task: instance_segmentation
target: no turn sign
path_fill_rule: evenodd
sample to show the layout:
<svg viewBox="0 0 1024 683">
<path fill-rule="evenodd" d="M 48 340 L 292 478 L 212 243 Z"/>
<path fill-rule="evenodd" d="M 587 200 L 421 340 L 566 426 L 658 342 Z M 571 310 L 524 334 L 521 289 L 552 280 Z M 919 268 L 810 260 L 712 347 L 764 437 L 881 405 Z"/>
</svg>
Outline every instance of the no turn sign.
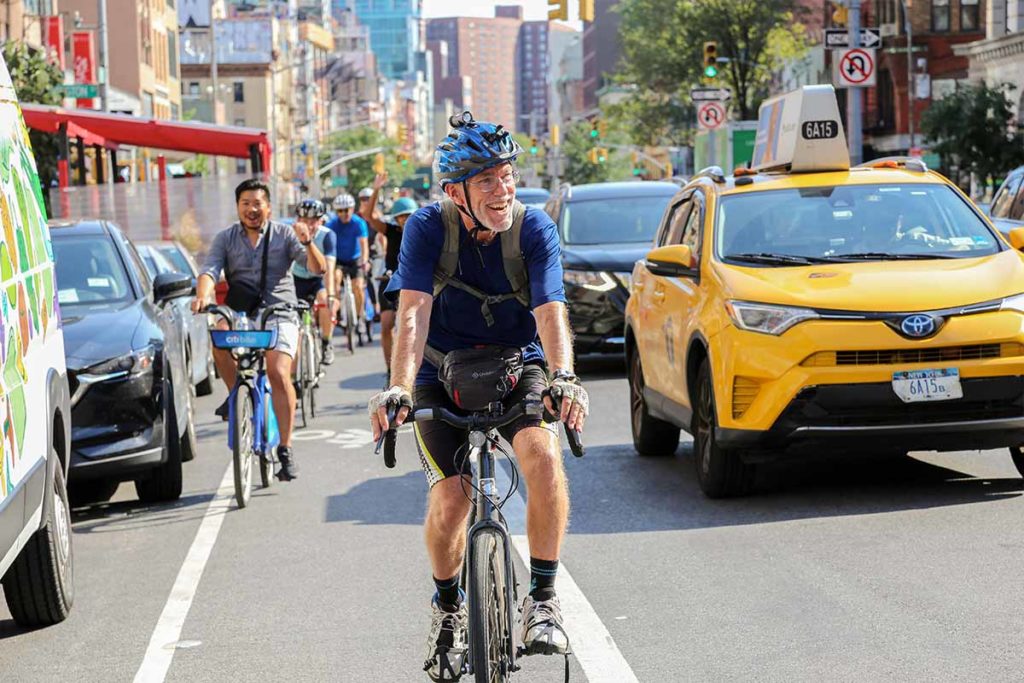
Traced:
<svg viewBox="0 0 1024 683">
<path fill-rule="evenodd" d="M 853 48 L 836 51 L 836 85 L 840 87 L 861 87 L 874 86 L 876 82 L 876 67 L 875 50 L 864 48 Z"/>
<path fill-rule="evenodd" d="M 718 128 L 726 122 L 726 111 L 724 106 L 720 103 L 716 101 L 708 101 L 702 103 L 697 110 L 698 128 L 705 130 L 713 130 Z"/>
</svg>

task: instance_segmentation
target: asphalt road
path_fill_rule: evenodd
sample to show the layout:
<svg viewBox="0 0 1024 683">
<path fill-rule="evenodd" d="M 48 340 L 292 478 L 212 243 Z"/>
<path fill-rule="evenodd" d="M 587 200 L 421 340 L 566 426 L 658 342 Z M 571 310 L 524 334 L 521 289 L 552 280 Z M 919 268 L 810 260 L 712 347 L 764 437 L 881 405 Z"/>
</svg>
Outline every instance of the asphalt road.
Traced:
<svg viewBox="0 0 1024 683">
<path fill-rule="evenodd" d="M 576 593 L 566 617 L 579 655 L 571 664 L 572 681 L 650 681 L 778 680 L 783 681 L 1020 680 L 1024 556 L 1022 483 L 1005 452 L 922 454 L 898 460 L 829 457 L 762 471 L 756 495 L 740 500 L 708 501 L 698 491 L 688 442 L 670 459 L 640 459 L 633 453 L 629 435 L 627 386 L 617 362 L 599 362 L 582 367 L 593 402 L 584 460 L 566 455 L 573 500 L 571 527 L 562 558 L 573 584 L 560 579 L 560 589 Z M 239 511 L 219 490 L 229 463 L 225 427 L 211 415 L 225 391 L 198 401 L 200 456 L 185 466 L 185 493 L 177 504 L 156 506 L 137 503 L 132 485 L 122 485 L 110 503 L 73 513 L 77 603 L 65 624 L 29 633 L 18 629 L 0 602 L 0 679 L 6 682 L 37 681 L 303 681 L 426 681 L 422 672 L 432 586 L 421 534 L 426 488 L 409 435 L 400 436 L 399 467 L 389 471 L 373 456 L 364 408 L 366 397 L 382 383 L 380 351 L 377 345 L 339 356 L 320 395 L 324 413 L 295 437 L 301 477 L 254 493 L 250 507 Z M 517 681 L 562 681 L 562 659 L 526 658 Z"/>
</svg>

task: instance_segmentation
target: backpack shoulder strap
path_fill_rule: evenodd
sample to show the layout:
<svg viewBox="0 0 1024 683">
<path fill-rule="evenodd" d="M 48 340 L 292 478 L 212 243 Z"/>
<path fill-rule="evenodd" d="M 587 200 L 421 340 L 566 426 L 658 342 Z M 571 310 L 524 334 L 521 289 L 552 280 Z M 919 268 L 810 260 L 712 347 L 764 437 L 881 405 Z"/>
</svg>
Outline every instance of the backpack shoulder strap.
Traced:
<svg viewBox="0 0 1024 683">
<path fill-rule="evenodd" d="M 452 200 L 447 198 L 439 202 L 445 231 L 444 245 L 437 265 L 434 272 L 433 296 L 436 298 L 453 277 L 458 267 L 461 221 L 458 208 Z"/>
<path fill-rule="evenodd" d="M 510 230 L 500 234 L 504 271 L 517 301 L 526 308 L 530 308 L 531 299 L 527 269 L 521 247 L 521 237 L 526 208 L 517 199 L 513 205 L 513 221 Z"/>
</svg>

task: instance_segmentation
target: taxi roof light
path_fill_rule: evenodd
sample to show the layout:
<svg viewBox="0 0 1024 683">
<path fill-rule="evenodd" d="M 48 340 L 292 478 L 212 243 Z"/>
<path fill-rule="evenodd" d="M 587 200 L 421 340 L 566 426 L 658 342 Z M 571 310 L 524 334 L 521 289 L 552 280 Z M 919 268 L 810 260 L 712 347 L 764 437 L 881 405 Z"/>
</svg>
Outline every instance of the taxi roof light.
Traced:
<svg viewBox="0 0 1024 683">
<path fill-rule="evenodd" d="M 855 168 L 903 168 L 910 171 L 926 173 L 928 168 L 924 161 L 916 157 L 902 156 L 890 156 L 872 160 L 859 165 Z"/>
<path fill-rule="evenodd" d="M 718 166 L 709 166 L 698 172 L 693 178 L 708 177 L 716 183 L 725 183 L 725 175 L 723 170 Z"/>
<path fill-rule="evenodd" d="M 751 168 L 756 171 L 820 172 L 849 170 L 850 163 L 845 134 L 842 126 L 834 88 L 830 85 L 812 85 L 766 100 L 759 109 L 758 124 Z"/>
</svg>

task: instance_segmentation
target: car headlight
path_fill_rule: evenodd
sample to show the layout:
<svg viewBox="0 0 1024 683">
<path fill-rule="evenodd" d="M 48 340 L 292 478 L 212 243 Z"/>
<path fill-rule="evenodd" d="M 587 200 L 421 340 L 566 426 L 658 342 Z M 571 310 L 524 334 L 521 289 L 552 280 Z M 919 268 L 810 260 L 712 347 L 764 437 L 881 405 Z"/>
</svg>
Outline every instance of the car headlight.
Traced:
<svg viewBox="0 0 1024 683">
<path fill-rule="evenodd" d="M 594 291 L 603 292 L 616 288 L 616 282 L 609 273 L 577 270 L 564 270 L 564 279 L 565 283 Z"/>
<path fill-rule="evenodd" d="M 739 329 L 778 336 L 782 334 L 795 325 L 806 320 L 819 318 L 818 314 L 813 310 L 802 308 L 736 301 L 727 301 L 726 308 L 732 321 Z"/>
<path fill-rule="evenodd" d="M 614 274 L 614 276 L 625 289 L 629 290 L 631 286 L 631 280 L 632 272 L 619 272 Z"/>
<path fill-rule="evenodd" d="M 135 375 L 152 371 L 155 357 L 155 348 L 151 345 L 93 366 L 85 370 L 82 374 L 94 376 L 111 375 L 123 373 L 131 375 Z"/>
<path fill-rule="evenodd" d="M 1024 313 L 1024 292 L 1004 299 L 1000 307 L 1000 310 L 1011 310 Z"/>
</svg>

